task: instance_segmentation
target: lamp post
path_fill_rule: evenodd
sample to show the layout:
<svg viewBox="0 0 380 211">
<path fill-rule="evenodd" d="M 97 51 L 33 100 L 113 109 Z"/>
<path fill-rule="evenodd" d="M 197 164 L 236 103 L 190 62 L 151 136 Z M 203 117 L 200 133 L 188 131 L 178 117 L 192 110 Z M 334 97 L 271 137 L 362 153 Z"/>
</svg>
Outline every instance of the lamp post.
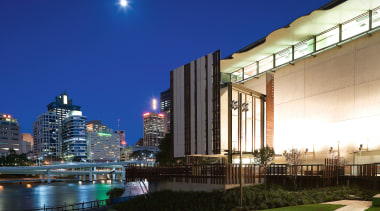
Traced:
<svg viewBox="0 0 380 211">
<path fill-rule="evenodd" d="M 242 112 L 247 112 L 248 110 L 248 102 L 242 103 L 242 93 L 239 93 L 238 100 L 239 101 L 232 100 L 231 103 L 231 109 L 234 110 L 238 109 L 238 131 L 239 129 L 238 138 L 240 151 L 239 156 L 240 164 L 239 168 L 240 184 L 240 208 L 243 208 L 243 186 L 242 167 L 242 139 L 241 141 L 242 133 L 242 127 L 241 129 L 242 121 Z"/>
</svg>

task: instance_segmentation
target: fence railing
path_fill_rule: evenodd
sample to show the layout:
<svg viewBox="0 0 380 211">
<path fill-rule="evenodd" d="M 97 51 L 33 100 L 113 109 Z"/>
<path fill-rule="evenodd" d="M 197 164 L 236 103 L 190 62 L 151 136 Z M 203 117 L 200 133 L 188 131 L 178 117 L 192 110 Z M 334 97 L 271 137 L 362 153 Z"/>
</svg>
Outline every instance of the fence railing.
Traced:
<svg viewBox="0 0 380 211">
<path fill-rule="evenodd" d="M 67 205 L 66 204 L 62 206 L 48 207 L 44 206 L 43 208 L 32 209 L 29 211 L 36 211 L 40 210 L 47 211 L 66 211 L 71 210 L 69 211 L 91 210 L 97 208 L 102 207 L 107 205 L 106 200 L 106 199 L 102 200 L 98 200 L 85 202 Z"/>
<path fill-rule="evenodd" d="M 239 184 L 240 180 L 239 168 L 239 164 L 200 164 L 196 165 L 190 165 L 170 166 L 166 167 L 162 166 L 149 167 L 132 165 L 126 166 L 126 181 L 134 181 L 137 179 L 144 179 L 167 180 L 178 182 L 204 183 L 217 184 Z M 242 169 L 242 177 L 245 184 L 252 183 L 261 182 L 261 180 L 264 175 L 264 168 L 256 164 L 243 164 Z"/>
<path fill-rule="evenodd" d="M 341 165 L 331 164 L 326 164 L 301 165 L 276 164 L 271 164 L 266 167 L 266 171 L 267 175 L 295 175 L 295 171 L 298 176 L 324 176 L 326 177 L 339 175 L 340 176 L 345 176 L 368 177 L 373 177 L 380 176 L 380 163 L 366 164 L 349 164 Z"/>
<path fill-rule="evenodd" d="M 137 179 L 167 180 L 177 182 L 219 184 L 240 184 L 240 173 L 239 164 L 198 164 L 196 165 L 160 166 L 154 166 L 154 167 L 131 165 L 126 166 L 126 181 L 134 181 Z M 340 176 L 365 177 L 375 177 L 380 176 L 380 163 L 355 165 L 354 164 L 344 165 L 339 165 L 336 160 L 326 159 L 325 164 L 307 164 L 301 165 L 273 164 L 267 165 L 265 169 L 262 165 L 252 164 L 242 164 L 242 177 L 245 184 L 262 183 L 265 175 L 270 176 L 283 176 L 292 175 L 312 177 L 317 176 L 326 179 L 331 179 Z"/>
</svg>

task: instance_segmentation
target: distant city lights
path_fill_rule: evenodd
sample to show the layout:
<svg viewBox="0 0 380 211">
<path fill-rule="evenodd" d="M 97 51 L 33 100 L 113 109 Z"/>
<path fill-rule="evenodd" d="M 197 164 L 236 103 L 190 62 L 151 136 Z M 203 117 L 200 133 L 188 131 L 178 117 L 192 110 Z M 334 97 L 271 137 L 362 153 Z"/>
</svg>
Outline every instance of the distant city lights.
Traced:
<svg viewBox="0 0 380 211">
<path fill-rule="evenodd" d="M 150 112 L 147 112 L 142 115 L 145 117 L 150 115 Z"/>
</svg>

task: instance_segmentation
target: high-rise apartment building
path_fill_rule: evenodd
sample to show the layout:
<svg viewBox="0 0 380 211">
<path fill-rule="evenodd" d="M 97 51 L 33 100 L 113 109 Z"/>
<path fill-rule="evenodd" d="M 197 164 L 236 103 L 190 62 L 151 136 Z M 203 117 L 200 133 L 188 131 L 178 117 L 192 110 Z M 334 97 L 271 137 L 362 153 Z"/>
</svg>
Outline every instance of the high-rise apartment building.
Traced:
<svg viewBox="0 0 380 211">
<path fill-rule="evenodd" d="M 71 160 L 75 157 L 79 157 L 82 159 L 87 159 L 87 154 L 86 131 L 86 125 L 87 117 L 83 116 L 81 111 L 70 111 L 67 116 L 62 123 L 62 152 L 63 158 L 67 160 Z"/>
<path fill-rule="evenodd" d="M 22 142 L 22 138 L 20 132 L 20 127 L 17 120 L 10 115 L 8 114 L 0 113 L 0 156 L 4 156 L 8 154 L 10 150 L 15 150 L 17 154 L 21 154 L 22 152 L 21 146 Z"/>
<path fill-rule="evenodd" d="M 161 92 L 160 97 L 160 103 L 161 113 L 164 114 L 164 131 L 165 133 L 169 133 L 170 131 L 171 111 L 171 98 L 170 87 L 169 89 L 163 92 Z"/>
<path fill-rule="evenodd" d="M 143 146 L 151 146 L 158 147 L 158 146 L 160 142 L 164 137 L 164 114 L 150 113 L 148 112 L 143 114 L 143 125 L 144 129 L 143 138 Z"/>
<path fill-rule="evenodd" d="M 108 126 L 102 124 L 101 120 L 92 120 L 87 123 L 86 130 L 87 134 L 88 154 L 88 158 L 92 161 L 112 161 L 120 159 L 120 137 L 118 134 L 114 134 L 112 130 L 108 128 Z"/>
<path fill-rule="evenodd" d="M 33 140 L 34 144 L 33 149 L 34 154 L 39 158 L 42 158 L 47 156 L 62 157 L 62 136 L 61 132 L 62 122 L 70 111 L 79 111 L 81 107 L 76 105 L 72 105 L 72 99 L 69 98 L 67 93 L 63 91 L 63 93 L 55 97 L 55 101 L 47 105 L 48 111 L 44 113 L 37 117 L 37 121 L 33 125 Z"/>
</svg>

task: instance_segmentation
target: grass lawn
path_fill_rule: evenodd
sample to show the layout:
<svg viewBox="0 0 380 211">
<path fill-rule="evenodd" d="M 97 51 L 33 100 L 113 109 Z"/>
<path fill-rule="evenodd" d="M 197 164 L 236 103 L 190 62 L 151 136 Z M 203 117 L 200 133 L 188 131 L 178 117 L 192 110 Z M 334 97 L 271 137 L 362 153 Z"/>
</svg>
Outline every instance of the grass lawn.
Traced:
<svg viewBox="0 0 380 211">
<path fill-rule="evenodd" d="M 323 204 L 322 204 L 311 204 L 307 205 L 302 205 L 296 206 L 284 207 L 271 209 L 267 209 L 265 210 L 275 211 L 279 210 L 284 211 L 291 211 L 295 210 L 300 211 L 330 211 L 335 210 L 344 206 L 344 205 Z"/>
<path fill-rule="evenodd" d="M 377 207 L 371 207 L 365 210 L 368 211 L 380 211 L 380 207 L 376 206 Z"/>
</svg>

